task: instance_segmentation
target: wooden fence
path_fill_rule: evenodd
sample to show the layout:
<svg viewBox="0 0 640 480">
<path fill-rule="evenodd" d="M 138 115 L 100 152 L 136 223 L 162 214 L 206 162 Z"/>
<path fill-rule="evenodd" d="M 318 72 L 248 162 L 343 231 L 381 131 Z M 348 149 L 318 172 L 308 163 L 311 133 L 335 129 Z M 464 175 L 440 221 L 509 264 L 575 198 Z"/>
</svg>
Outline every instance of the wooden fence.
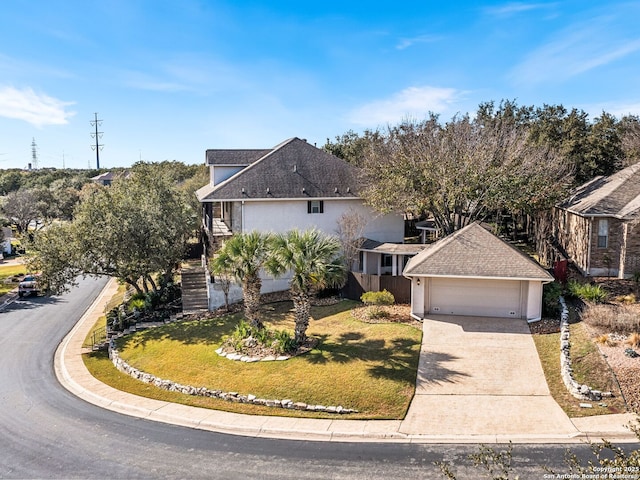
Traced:
<svg viewBox="0 0 640 480">
<path fill-rule="evenodd" d="M 379 276 L 354 272 L 349 272 L 347 282 L 343 290 L 344 296 L 350 299 L 359 300 L 361 295 L 365 292 L 370 291 L 380 291 L 385 289 L 393 294 L 397 303 L 410 303 L 411 299 L 411 284 L 410 280 L 404 277 L 400 276 L 383 275 Z"/>
</svg>

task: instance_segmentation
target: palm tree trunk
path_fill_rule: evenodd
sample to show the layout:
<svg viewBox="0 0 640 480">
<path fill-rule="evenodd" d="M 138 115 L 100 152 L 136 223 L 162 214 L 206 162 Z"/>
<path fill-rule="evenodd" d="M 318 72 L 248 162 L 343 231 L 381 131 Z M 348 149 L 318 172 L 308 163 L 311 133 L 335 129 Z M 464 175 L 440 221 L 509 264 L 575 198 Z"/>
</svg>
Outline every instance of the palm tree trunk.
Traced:
<svg viewBox="0 0 640 480">
<path fill-rule="evenodd" d="M 261 281 L 259 277 L 257 278 L 245 279 L 245 282 L 243 286 L 243 290 L 245 306 L 245 316 L 252 328 L 259 329 L 263 329 L 264 325 L 259 317 L 259 316 Z"/>
<path fill-rule="evenodd" d="M 300 292 L 295 292 L 292 296 L 295 314 L 295 342 L 299 345 L 303 344 L 306 340 L 306 331 L 309 325 L 310 311 L 311 304 L 310 303 L 310 298 L 307 294 Z"/>
</svg>

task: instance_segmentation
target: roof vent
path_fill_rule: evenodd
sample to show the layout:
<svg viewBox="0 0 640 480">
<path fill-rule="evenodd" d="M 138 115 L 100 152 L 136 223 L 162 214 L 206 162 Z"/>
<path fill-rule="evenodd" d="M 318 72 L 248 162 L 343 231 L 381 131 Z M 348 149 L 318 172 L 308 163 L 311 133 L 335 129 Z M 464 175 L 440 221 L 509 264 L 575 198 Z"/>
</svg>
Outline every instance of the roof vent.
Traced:
<svg viewBox="0 0 640 480">
<path fill-rule="evenodd" d="M 302 191 L 303 192 L 301 193 L 306 194 L 306 190 L 303 186 Z"/>
<path fill-rule="evenodd" d="M 339 188 L 335 187 L 334 192 L 335 193 L 337 194 L 338 193 L 338 189 Z"/>
<path fill-rule="evenodd" d="M 245 194 L 245 189 L 244 186 L 241 190 L 242 194 Z"/>
<path fill-rule="evenodd" d="M 347 193 L 350 193 L 351 189 L 350 191 L 350 187 L 347 187 Z"/>
<path fill-rule="evenodd" d="M 297 172 L 297 165 L 294 164 L 293 168 L 293 172 Z"/>
<path fill-rule="evenodd" d="M 268 187 L 267 187 L 266 192 L 268 194 L 272 193 L 270 192 L 270 188 Z"/>
</svg>

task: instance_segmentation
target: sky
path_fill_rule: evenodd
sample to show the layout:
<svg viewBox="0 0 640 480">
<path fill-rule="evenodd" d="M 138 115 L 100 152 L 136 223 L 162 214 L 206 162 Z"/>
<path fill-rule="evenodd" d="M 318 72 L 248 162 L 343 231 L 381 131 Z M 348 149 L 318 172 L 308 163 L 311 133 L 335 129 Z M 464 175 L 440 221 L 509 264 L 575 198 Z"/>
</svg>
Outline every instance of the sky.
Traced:
<svg viewBox="0 0 640 480">
<path fill-rule="evenodd" d="M 422 120 L 432 111 L 445 121 L 457 114 L 473 113 L 481 102 L 509 99 L 523 105 L 561 104 L 586 111 L 592 120 L 604 111 L 615 115 L 640 114 L 640 2 L 574 0 L 549 2 L 415 1 L 393 2 L 330 0 L 309 2 L 221 0 L 0 0 L 0 169 L 25 167 L 32 162 L 32 141 L 36 143 L 38 167 L 95 168 L 96 160 L 93 118 L 98 113 L 101 168 L 128 166 L 138 161 L 178 160 L 188 164 L 203 163 L 206 148 L 270 148 L 289 138 L 298 137 L 320 146 L 351 130 L 358 133 L 411 119 Z"/>
</svg>

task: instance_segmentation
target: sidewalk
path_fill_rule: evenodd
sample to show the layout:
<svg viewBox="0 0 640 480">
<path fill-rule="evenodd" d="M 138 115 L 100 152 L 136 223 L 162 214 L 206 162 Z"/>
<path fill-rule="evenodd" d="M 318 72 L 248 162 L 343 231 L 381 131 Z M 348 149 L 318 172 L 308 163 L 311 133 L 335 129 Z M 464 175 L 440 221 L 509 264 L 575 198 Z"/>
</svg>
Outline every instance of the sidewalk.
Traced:
<svg viewBox="0 0 640 480">
<path fill-rule="evenodd" d="M 576 434 L 540 434 L 523 424 L 521 433 L 505 435 L 500 433 L 476 435 L 460 433 L 465 431 L 464 418 L 469 418 L 470 412 L 462 412 L 456 416 L 460 422 L 453 435 L 442 431 L 428 421 L 431 416 L 429 411 L 415 404 L 410 407 L 412 415 L 403 420 L 370 420 L 314 419 L 244 415 L 176 404 L 140 397 L 113 389 L 91 376 L 84 365 L 81 355 L 84 338 L 98 319 L 103 313 L 105 305 L 117 290 L 117 284 L 113 279 L 57 348 L 55 359 L 55 372 L 62 385 L 72 393 L 88 402 L 112 411 L 136 417 L 215 432 L 256 437 L 349 442 L 452 443 L 540 443 L 579 443 L 589 440 L 598 441 L 604 438 L 616 443 L 637 441 L 636 437 L 624 426 L 636 418 L 633 414 L 598 416 L 572 419 Z M 486 406 L 494 412 L 499 410 Z"/>
</svg>

